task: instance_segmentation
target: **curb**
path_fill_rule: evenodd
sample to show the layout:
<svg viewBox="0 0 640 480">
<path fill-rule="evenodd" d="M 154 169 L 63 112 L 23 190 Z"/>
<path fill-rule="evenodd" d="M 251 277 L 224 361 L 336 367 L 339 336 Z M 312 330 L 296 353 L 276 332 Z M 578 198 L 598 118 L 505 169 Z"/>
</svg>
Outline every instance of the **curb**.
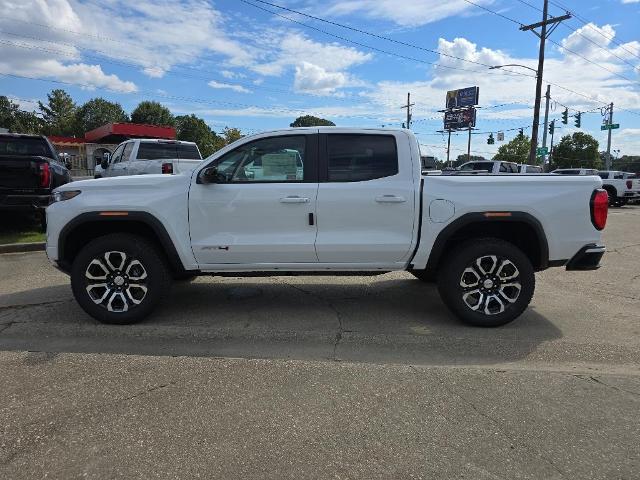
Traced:
<svg viewBox="0 0 640 480">
<path fill-rule="evenodd" d="M 44 251 L 45 249 L 46 242 L 33 242 L 31 243 L 22 243 L 6 244 L 0 245 L 0 254 L 9 253 L 31 252 L 34 251 Z"/>
</svg>

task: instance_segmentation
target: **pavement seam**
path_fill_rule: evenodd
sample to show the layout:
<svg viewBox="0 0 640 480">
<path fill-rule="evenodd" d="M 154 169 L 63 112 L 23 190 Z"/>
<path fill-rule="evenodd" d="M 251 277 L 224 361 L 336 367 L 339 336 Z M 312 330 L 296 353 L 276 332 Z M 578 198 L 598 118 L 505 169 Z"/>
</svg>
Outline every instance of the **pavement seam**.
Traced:
<svg viewBox="0 0 640 480">
<path fill-rule="evenodd" d="M 582 380 L 595 383 L 614 390 L 620 392 L 631 394 L 631 395 L 640 397 L 640 392 L 636 392 L 622 388 L 617 386 L 611 385 L 601 380 L 597 377 L 590 375 L 576 374 L 572 374 L 572 376 Z"/>
<path fill-rule="evenodd" d="M 514 437 L 504 430 L 498 421 L 486 413 L 481 410 L 471 401 L 446 385 L 436 370 L 432 370 L 434 375 L 444 390 L 460 399 L 465 404 L 469 406 L 473 411 L 493 424 L 498 431 L 510 442 L 515 449 L 518 442 L 527 447 L 528 451 L 535 452 L 536 456 L 545 462 L 563 478 L 566 478 L 564 472 L 551 460 L 546 457 L 536 448 L 517 436 Z M 408 365 L 415 373 L 419 373 L 419 371 L 414 365 Z M 517 438 L 520 442 L 515 441 Z M 500 372 L 498 369 L 496 372 Z"/>
</svg>

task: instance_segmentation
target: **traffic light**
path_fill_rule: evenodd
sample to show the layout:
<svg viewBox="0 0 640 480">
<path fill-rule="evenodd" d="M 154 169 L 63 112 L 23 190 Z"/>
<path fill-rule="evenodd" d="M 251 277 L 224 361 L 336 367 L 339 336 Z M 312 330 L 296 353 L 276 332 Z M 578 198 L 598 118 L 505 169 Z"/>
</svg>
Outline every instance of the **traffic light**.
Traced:
<svg viewBox="0 0 640 480">
<path fill-rule="evenodd" d="M 524 135 L 523 128 L 520 128 L 519 131 L 518 137 L 519 135 L 519 137 L 523 137 Z"/>
<path fill-rule="evenodd" d="M 555 120 L 551 122 L 550 123 L 548 127 L 549 134 L 552 135 L 554 134 L 555 126 Z"/>
<path fill-rule="evenodd" d="M 568 125 L 568 109 L 565 108 L 564 112 L 562 114 L 562 123 L 566 125 L 567 123 Z"/>
<path fill-rule="evenodd" d="M 575 126 L 576 128 L 580 128 L 581 126 L 581 112 L 578 112 L 578 113 L 574 115 L 575 121 Z"/>
<path fill-rule="evenodd" d="M 491 133 L 488 138 L 486 143 L 491 145 L 495 143 L 495 141 L 492 133 Z"/>
</svg>

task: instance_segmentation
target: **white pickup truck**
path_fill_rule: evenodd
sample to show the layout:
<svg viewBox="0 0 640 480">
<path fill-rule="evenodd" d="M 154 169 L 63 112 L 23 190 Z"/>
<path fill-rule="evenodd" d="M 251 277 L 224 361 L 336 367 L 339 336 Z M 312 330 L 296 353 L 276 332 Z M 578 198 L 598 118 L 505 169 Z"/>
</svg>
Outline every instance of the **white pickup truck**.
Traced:
<svg viewBox="0 0 640 480">
<path fill-rule="evenodd" d="M 159 173 L 166 174 L 179 173 L 194 170 L 203 160 L 196 144 L 192 142 L 155 139 L 132 139 L 119 144 L 112 155 L 106 154 L 99 165 L 95 167 L 94 178 L 113 177 L 117 176 L 151 174 Z"/>
<path fill-rule="evenodd" d="M 598 176 L 458 175 L 422 176 L 418 141 L 409 130 L 320 127 L 288 129 L 245 137 L 215 153 L 189 174 L 149 175 L 79 181 L 57 188 L 48 210 L 47 255 L 56 267 L 70 274 L 74 296 L 87 313 L 102 322 L 126 324 L 145 318 L 166 295 L 171 280 L 198 275 L 226 275 L 241 276 L 301 274 L 340 274 L 367 275 L 406 270 L 425 282 L 436 280 L 441 297 L 455 315 L 473 325 L 498 326 L 517 318 L 527 307 L 534 292 L 536 271 L 563 266 L 568 270 L 596 269 L 605 250 L 600 238 L 607 219 L 608 197 Z"/>
</svg>

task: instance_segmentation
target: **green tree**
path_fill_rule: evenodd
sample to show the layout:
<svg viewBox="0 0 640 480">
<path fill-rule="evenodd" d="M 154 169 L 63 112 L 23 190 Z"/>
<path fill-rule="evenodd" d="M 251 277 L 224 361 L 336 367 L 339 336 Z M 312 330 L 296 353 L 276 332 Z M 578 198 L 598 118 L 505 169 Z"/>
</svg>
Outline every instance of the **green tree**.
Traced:
<svg viewBox="0 0 640 480">
<path fill-rule="evenodd" d="M 528 136 L 519 134 L 509 142 L 500 146 L 497 153 L 492 160 L 496 160 L 520 163 L 529 163 L 529 157 L 531 144 L 531 140 Z"/>
<path fill-rule="evenodd" d="M 191 114 L 192 115 L 177 116 L 175 119 L 177 138 L 179 140 L 191 141 L 196 143 L 203 157 L 207 157 L 219 149 L 224 140 L 216 135 L 206 123 L 203 119 Z"/>
<path fill-rule="evenodd" d="M 558 144 L 554 147 L 552 159 L 554 168 L 569 168 L 573 167 L 592 168 L 601 168 L 602 164 L 598 150 L 599 144 L 595 138 L 590 135 L 583 132 L 576 132 L 571 135 L 564 136 Z"/>
<path fill-rule="evenodd" d="M 61 89 L 54 89 L 47 96 L 47 103 L 38 102 L 40 112 L 44 121 L 47 134 L 52 135 L 70 136 L 77 132 L 75 117 L 77 108 L 72 98 L 68 93 Z"/>
<path fill-rule="evenodd" d="M 163 126 L 175 126 L 175 118 L 168 108 L 155 101 L 141 101 L 131 114 L 131 122 L 136 123 Z"/>
<path fill-rule="evenodd" d="M 295 119 L 294 122 L 290 124 L 290 127 L 301 127 L 324 126 L 335 126 L 335 124 L 328 120 L 321 118 L 309 115 L 304 115 L 306 116 L 301 116 Z"/>
<path fill-rule="evenodd" d="M 42 133 L 44 126 L 44 122 L 33 112 L 28 112 L 20 110 L 19 106 L 10 100 L 5 96 L 0 96 L 0 128 L 5 128 L 14 133 L 25 133 L 38 134 Z"/>
<path fill-rule="evenodd" d="M 227 145 L 243 137 L 244 136 L 238 128 L 233 128 L 225 127 L 224 131 L 223 132 L 223 136 L 225 141 L 225 145 Z"/>
<path fill-rule="evenodd" d="M 114 123 L 129 122 L 128 116 L 119 103 L 108 101 L 102 98 L 95 98 L 90 100 L 77 109 L 76 115 L 77 127 L 79 131 L 83 133 L 94 129 L 108 123 Z"/>
</svg>

